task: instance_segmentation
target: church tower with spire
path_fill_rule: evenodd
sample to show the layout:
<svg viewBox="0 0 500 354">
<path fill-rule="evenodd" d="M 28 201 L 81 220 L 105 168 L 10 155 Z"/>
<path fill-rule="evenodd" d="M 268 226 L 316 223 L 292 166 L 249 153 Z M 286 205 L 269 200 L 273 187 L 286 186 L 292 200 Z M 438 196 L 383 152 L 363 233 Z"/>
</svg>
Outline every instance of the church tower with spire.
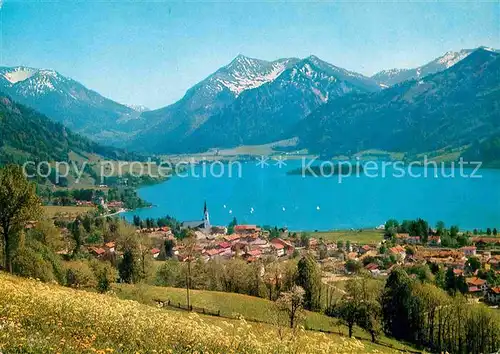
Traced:
<svg viewBox="0 0 500 354">
<path fill-rule="evenodd" d="M 204 205 L 204 209 L 203 218 L 204 228 L 205 230 L 209 230 L 211 226 L 210 223 L 209 214 L 206 201 L 205 201 Z"/>
</svg>

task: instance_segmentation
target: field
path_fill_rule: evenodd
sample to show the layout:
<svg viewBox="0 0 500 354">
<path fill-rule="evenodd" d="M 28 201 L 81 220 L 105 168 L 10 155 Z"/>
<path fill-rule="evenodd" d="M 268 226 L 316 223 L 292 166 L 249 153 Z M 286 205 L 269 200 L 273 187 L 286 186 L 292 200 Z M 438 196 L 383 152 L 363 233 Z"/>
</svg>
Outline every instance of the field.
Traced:
<svg viewBox="0 0 500 354">
<path fill-rule="evenodd" d="M 231 148 L 215 149 L 211 149 L 205 152 L 185 155 L 166 155 L 165 158 L 175 161 L 178 160 L 188 160 L 192 159 L 195 161 L 200 161 L 204 160 L 209 161 L 225 159 L 231 160 L 243 156 L 267 156 L 280 155 L 284 154 L 278 149 L 283 148 L 290 149 L 297 145 L 297 138 L 292 138 L 266 144 L 258 145 L 243 145 Z M 299 158 L 309 155 L 307 150 L 297 150 L 286 154 L 288 159 Z"/>
<path fill-rule="evenodd" d="M 79 215 L 84 214 L 90 211 L 96 209 L 92 207 L 78 206 L 43 206 L 44 213 L 47 217 L 52 218 L 57 215 L 67 217 L 75 217 Z"/>
<path fill-rule="evenodd" d="M 221 316 L 230 317 L 236 317 L 241 316 L 250 321 L 257 321 L 271 324 L 276 323 L 276 314 L 273 302 L 260 298 L 240 294 L 210 291 L 195 290 L 191 290 L 190 297 L 192 306 L 204 308 L 212 312 L 220 311 Z M 115 284 L 113 290 L 119 298 L 137 301 L 141 303 L 151 305 L 155 304 L 155 300 L 170 301 L 174 304 L 186 305 L 186 289 L 150 286 L 145 284 L 139 285 Z M 308 329 L 326 331 L 340 333 L 345 336 L 347 335 L 347 328 L 336 324 L 335 320 L 322 314 L 314 312 L 307 312 L 305 320 L 304 327 Z M 369 335 L 365 332 L 358 328 L 355 328 L 354 335 L 363 342 L 367 350 L 371 348 L 383 352 L 387 351 L 391 347 L 403 350 L 411 350 L 413 349 L 390 338 L 385 337 L 381 337 L 379 343 L 382 345 L 377 345 L 370 343 Z"/>
<path fill-rule="evenodd" d="M 151 353 L 338 353 L 364 353 L 368 352 L 389 353 L 394 351 L 388 348 L 338 336 L 303 330 L 292 331 L 264 324 L 251 324 L 243 320 L 227 320 L 178 311 L 171 311 L 140 304 L 135 301 L 120 300 L 114 296 L 103 295 L 61 287 L 56 285 L 11 276 L 0 272 L 0 352 L 7 353 Z"/>
<path fill-rule="evenodd" d="M 326 231 L 314 232 L 310 233 L 311 236 L 318 239 L 323 238 L 323 240 L 331 242 L 343 241 L 345 242 L 349 240 L 350 242 L 360 244 L 377 244 L 383 240 L 383 230 L 368 229 L 364 229 L 360 231 L 356 230 L 352 231 L 345 230 L 333 231 Z"/>
</svg>

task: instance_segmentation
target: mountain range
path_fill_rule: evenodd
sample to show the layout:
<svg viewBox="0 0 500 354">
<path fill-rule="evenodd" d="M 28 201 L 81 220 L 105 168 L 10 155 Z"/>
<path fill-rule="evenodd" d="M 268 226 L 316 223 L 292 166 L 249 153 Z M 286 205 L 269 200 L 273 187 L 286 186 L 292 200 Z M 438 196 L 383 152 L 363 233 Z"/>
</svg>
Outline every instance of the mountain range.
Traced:
<svg viewBox="0 0 500 354">
<path fill-rule="evenodd" d="M 381 71 L 370 77 L 374 80 L 382 87 L 386 88 L 405 81 L 413 79 L 418 79 L 447 69 L 454 65 L 475 50 L 476 49 L 464 49 L 457 52 L 449 51 L 442 56 L 422 66 L 411 69 L 393 69 Z"/>
<path fill-rule="evenodd" d="M 53 70 L 37 69 L 26 67 L 0 67 L 0 91 L 8 95 L 17 102 L 31 107 L 57 121 L 62 123 L 67 127 L 92 138 L 97 141 L 115 142 L 125 138 L 137 129 L 133 122 L 141 115 L 137 110 L 118 103 L 104 97 L 94 91 L 87 88 L 80 83 Z"/>
<path fill-rule="evenodd" d="M 295 133 L 299 136 L 300 144 L 314 152 L 329 156 L 341 153 L 352 153 L 368 149 L 417 153 L 432 151 L 447 147 L 456 147 L 465 146 L 491 136 L 500 133 L 500 53 L 479 48 L 448 69 L 417 79 L 409 80 L 373 94 L 350 95 L 324 105 L 310 115 L 295 128 Z"/>
<path fill-rule="evenodd" d="M 314 56 L 266 61 L 239 55 L 231 62 L 189 89 L 179 101 L 160 109 L 150 110 L 141 106 L 128 106 L 115 102 L 52 70 L 35 69 L 26 67 L 0 68 L 0 89 L 14 100 L 35 109 L 75 131 L 98 141 L 143 152 L 163 154 L 168 153 L 197 152 L 217 147 L 231 147 L 244 144 L 262 144 L 292 137 L 299 137 L 300 145 L 313 151 L 326 154 L 376 148 L 398 151 L 419 151 L 460 144 L 487 137 L 496 131 L 498 75 L 495 71 L 497 51 L 482 47 L 446 53 L 442 56 L 418 68 L 385 70 L 369 77 L 334 66 Z"/>
<path fill-rule="evenodd" d="M 215 146 L 234 146 L 242 144 L 260 144 L 282 139 L 284 135 L 292 126 L 329 100 L 354 92 L 372 92 L 381 89 L 374 81 L 362 75 L 339 68 L 325 62 L 314 56 L 301 60 L 293 58 L 269 62 L 245 57 L 240 55 L 227 66 L 221 69 L 188 91 L 184 97 L 173 105 L 142 115 L 149 121 L 157 121 L 157 125 L 143 132 L 130 144 L 131 149 L 142 147 L 147 151 L 151 151 L 159 153 L 166 152 L 202 151 Z"/>
</svg>

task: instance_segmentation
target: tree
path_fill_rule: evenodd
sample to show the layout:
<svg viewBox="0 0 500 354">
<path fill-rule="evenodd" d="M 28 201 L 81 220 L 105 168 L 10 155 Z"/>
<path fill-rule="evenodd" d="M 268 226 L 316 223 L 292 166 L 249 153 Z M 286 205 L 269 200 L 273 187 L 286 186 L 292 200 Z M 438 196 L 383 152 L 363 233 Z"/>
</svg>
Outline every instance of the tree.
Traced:
<svg viewBox="0 0 500 354">
<path fill-rule="evenodd" d="M 74 257 L 79 253 L 80 249 L 84 242 L 84 237 L 85 231 L 81 223 L 81 221 L 79 217 L 69 225 L 69 230 L 72 238 L 74 242 L 74 246 L 72 255 Z"/>
<path fill-rule="evenodd" d="M 234 233 L 234 228 L 237 224 L 238 225 L 236 217 L 233 217 L 233 219 L 229 224 L 227 228 L 227 234 L 230 235 Z"/>
<path fill-rule="evenodd" d="M 384 232 L 384 237 L 387 238 L 391 238 L 395 236 L 397 232 L 397 231 L 400 226 L 398 221 L 394 219 L 390 219 L 385 223 Z"/>
<path fill-rule="evenodd" d="M 396 267 L 390 274 L 386 282 L 382 297 L 382 310 L 384 321 L 384 326 L 387 333 L 399 339 L 409 339 L 412 332 L 410 327 L 411 321 L 412 297 L 411 280 L 405 271 L 400 267 Z"/>
<path fill-rule="evenodd" d="M 467 270 L 468 270 L 472 273 L 481 268 L 481 262 L 478 257 L 470 257 L 467 259 L 466 266 Z"/>
<path fill-rule="evenodd" d="M 497 228 L 493 228 L 493 231 L 492 232 L 494 236 L 497 236 L 498 233 Z"/>
<path fill-rule="evenodd" d="M 15 240 L 16 240 L 28 221 L 38 219 L 42 212 L 40 200 L 36 195 L 36 188 L 34 184 L 29 182 L 24 175 L 21 167 L 14 165 L 8 165 L 0 171 L 0 230 L 3 247 L 2 253 L 4 262 L 3 267 L 7 272 L 12 272 L 12 255 L 15 248 Z"/>
<path fill-rule="evenodd" d="M 161 250 L 160 254 L 158 258 L 161 260 L 165 260 L 174 256 L 174 250 L 175 244 L 173 240 L 169 239 L 168 239 L 164 241 L 163 246 L 161 249 Z"/>
<path fill-rule="evenodd" d="M 436 224 L 436 231 L 437 235 L 442 236 L 444 233 L 446 229 L 445 223 L 442 221 L 438 221 Z"/>
<path fill-rule="evenodd" d="M 329 315 L 338 318 L 342 323 L 348 327 L 348 331 L 349 337 L 352 337 L 353 332 L 353 328 L 358 318 L 358 304 L 353 301 L 347 300 L 343 300 L 338 304 L 337 304 L 331 309 L 326 313 Z"/>
<path fill-rule="evenodd" d="M 406 254 L 409 256 L 414 256 L 416 253 L 415 247 L 411 246 L 406 246 L 405 249 Z"/>
<path fill-rule="evenodd" d="M 337 243 L 337 248 L 338 250 L 342 250 L 344 247 L 344 242 L 342 240 L 338 240 Z"/>
<path fill-rule="evenodd" d="M 346 261 L 345 266 L 346 271 L 350 273 L 355 273 L 359 271 L 362 267 L 362 265 L 359 261 L 351 259 L 350 259 Z"/>
<path fill-rule="evenodd" d="M 309 310 L 316 310 L 320 309 L 321 289 L 321 281 L 320 272 L 314 258 L 310 255 L 306 255 L 299 260 L 297 267 L 296 285 L 301 286 L 305 290 L 304 301 L 304 307 Z"/>
<path fill-rule="evenodd" d="M 326 310 L 326 314 L 333 317 L 337 317 L 340 321 L 348 327 L 349 337 L 352 337 L 354 325 L 358 325 L 369 332 L 372 336 L 374 342 L 376 335 L 380 332 L 381 328 L 380 322 L 381 314 L 379 299 L 380 293 L 380 283 L 367 278 L 350 279 L 346 284 L 345 289 L 345 293 L 340 301 L 334 304 Z"/>
<path fill-rule="evenodd" d="M 120 278 L 127 283 L 133 283 L 137 278 L 137 272 L 134 255 L 131 249 L 126 249 L 124 253 L 121 261 L 118 266 Z"/>
<path fill-rule="evenodd" d="M 190 297 L 191 281 L 192 283 L 191 274 L 191 264 L 194 259 L 194 253 L 196 242 L 194 234 L 190 232 L 187 237 L 185 245 L 185 253 L 187 265 L 186 284 L 186 294 L 187 306 L 189 310 L 191 308 Z"/>
<path fill-rule="evenodd" d="M 284 312 L 287 316 L 289 320 L 289 324 L 292 329 L 296 327 L 298 320 L 302 318 L 303 313 L 303 309 L 305 292 L 303 288 L 299 286 L 294 285 L 290 291 L 281 293 L 281 294 L 276 303 L 278 310 Z"/>
<path fill-rule="evenodd" d="M 381 320 L 382 322 L 382 314 L 381 307 L 379 302 L 375 300 L 363 302 L 359 307 L 357 313 L 358 317 L 356 321 L 359 326 L 366 331 L 370 333 L 372 342 L 376 342 L 376 336 L 382 332 Z"/>
<path fill-rule="evenodd" d="M 492 232 L 491 228 L 488 227 L 486 231 L 486 232 L 489 237 L 492 233 Z"/>
<path fill-rule="evenodd" d="M 140 227 L 141 223 L 141 219 L 138 215 L 134 215 L 133 218 L 133 222 L 134 226 L 139 227 Z"/>
<path fill-rule="evenodd" d="M 300 236 L 300 243 L 302 247 L 309 248 L 310 236 L 308 233 L 302 232 Z"/>
</svg>

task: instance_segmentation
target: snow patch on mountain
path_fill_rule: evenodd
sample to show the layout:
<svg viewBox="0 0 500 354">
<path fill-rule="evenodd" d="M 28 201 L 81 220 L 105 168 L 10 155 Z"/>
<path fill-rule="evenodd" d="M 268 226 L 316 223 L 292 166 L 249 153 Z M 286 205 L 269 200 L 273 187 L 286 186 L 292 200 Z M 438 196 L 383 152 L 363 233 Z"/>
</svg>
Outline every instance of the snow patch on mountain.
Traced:
<svg viewBox="0 0 500 354">
<path fill-rule="evenodd" d="M 466 57 L 472 52 L 468 50 L 463 50 L 459 52 L 454 52 L 450 51 L 445 53 L 442 57 L 438 58 L 437 61 L 438 63 L 443 65 L 447 68 L 448 68 L 454 65 Z"/>
<path fill-rule="evenodd" d="M 66 80 L 54 70 L 41 69 L 37 69 L 25 67 L 15 67 L 13 68 L 0 68 L 0 76 L 6 79 L 7 82 L 3 82 L 6 86 L 16 90 L 17 93 L 25 97 L 32 96 L 32 97 L 45 94 L 56 90 L 57 83 Z"/>
<path fill-rule="evenodd" d="M 16 84 L 17 83 L 25 80 L 29 78 L 35 74 L 36 70 L 34 69 L 22 67 L 17 67 L 10 71 L 9 71 L 2 73 L 2 76 L 8 81 L 12 84 Z"/>
<path fill-rule="evenodd" d="M 151 110 L 147 107 L 143 105 L 128 104 L 124 105 L 130 108 L 135 111 L 140 113 L 149 111 Z"/>
<path fill-rule="evenodd" d="M 224 86 L 217 85 L 217 89 L 227 88 L 237 96 L 238 96 L 244 91 L 256 88 L 264 84 L 275 80 L 286 68 L 286 61 L 268 62 L 260 60 L 248 58 L 240 55 L 221 71 L 215 74 L 217 83 L 219 83 Z"/>
</svg>

